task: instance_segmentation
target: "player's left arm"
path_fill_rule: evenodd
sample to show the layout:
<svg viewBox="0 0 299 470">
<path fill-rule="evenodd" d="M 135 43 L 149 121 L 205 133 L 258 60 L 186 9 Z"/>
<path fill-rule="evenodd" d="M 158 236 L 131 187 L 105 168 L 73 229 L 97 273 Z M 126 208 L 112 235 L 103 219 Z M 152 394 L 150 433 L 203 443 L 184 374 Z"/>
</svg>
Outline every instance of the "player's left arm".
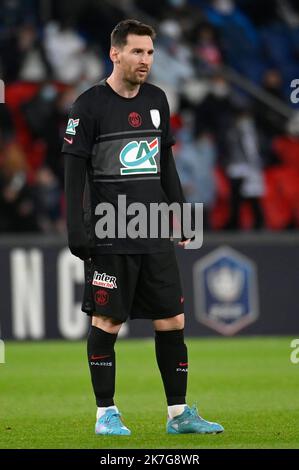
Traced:
<svg viewBox="0 0 299 470">
<path fill-rule="evenodd" d="M 161 154 L 160 164 L 161 178 L 161 185 L 170 203 L 176 202 L 181 205 L 181 212 L 183 204 L 186 202 L 185 198 L 175 163 L 171 146 L 174 145 L 175 141 L 171 131 L 170 122 L 170 114 L 168 102 L 165 93 L 163 93 L 162 108 L 162 131 Z M 181 240 L 178 244 L 181 246 L 185 246 L 191 241 L 183 236 Z"/>
<path fill-rule="evenodd" d="M 170 203 L 175 202 L 182 204 L 186 202 L 180 181 L 175 164 L 172 149 L 171 147 L 163 147 L 161 153 L 161 184 L 164 191 Z"/>
<path fill-rule="evenodd" d="M 161 153 L 161 185 L 170 203 L 176 202 L 181 205 L 181 211 L 183 205 L 186 201 L 185 198 L 177 170 L 175 164 L 172 149 L 171 147 L 163 147 Z M 181 246 L 186 246 L 190 241 L 190 239 L 186 239 L 183 235 L 181 240 L 178 244 Z"/>
</svg>

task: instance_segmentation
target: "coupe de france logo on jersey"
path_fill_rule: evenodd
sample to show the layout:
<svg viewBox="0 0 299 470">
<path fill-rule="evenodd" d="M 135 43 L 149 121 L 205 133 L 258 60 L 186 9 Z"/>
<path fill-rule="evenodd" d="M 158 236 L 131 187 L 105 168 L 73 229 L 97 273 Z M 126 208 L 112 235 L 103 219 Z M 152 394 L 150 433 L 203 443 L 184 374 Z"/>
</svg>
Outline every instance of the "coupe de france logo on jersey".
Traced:
<svg viewBox="0 0 299 470">
<path fill-rule="evenodd" d="M 159 143 L 158 138 L 156 138 L 150 142 L 143 140 L 139 142 L 135 141 L 130 142 L 121 150 L 119 158 L 124 168 L 121 168 L 121 175 L 133 174 L 154 173 L 158 173 L 157 164 L 154 157 L 158 154 L 159 150 Z"/>
<path fill-rule="evenodd" d="M 197 320 L 224 335 L 232 335 L 257 319 L 258 313 L 257 280 L 256 268 L 254 262 L 235 250 L 229 247 L 222 247 L 215 250 L 200 260 L 196 262 L 193 269 L 194 281 L 195 311 Z"/>
<path fill-rule="evenodd" d="M 67 125 L 66 134 L 75 135 L 76 135 L 76 128 L 79 124 L 80 119 L 74 119 L 70 118 Z"/>
</svg>

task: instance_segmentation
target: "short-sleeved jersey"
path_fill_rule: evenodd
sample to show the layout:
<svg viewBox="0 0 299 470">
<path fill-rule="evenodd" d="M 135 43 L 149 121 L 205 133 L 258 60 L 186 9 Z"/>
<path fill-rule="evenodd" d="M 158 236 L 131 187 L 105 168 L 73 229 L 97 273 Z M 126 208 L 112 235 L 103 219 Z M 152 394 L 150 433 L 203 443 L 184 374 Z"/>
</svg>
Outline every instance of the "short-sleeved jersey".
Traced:
<svg viewBox="0 0 299 470">
<path fill-rule="evenodd" d="M 100 239 L 95 234 L 96 225 L 101 216 L 96 214 L 96 208 L 99 203 L 110 203 L 115 209 L 117 223 L 119 215 L 117 203 L 119 195 L 126 196 L 126 207 L 135 202 L 143 203 L 149 212 L 149 203 L 168 202 L 160 182 L 161 160 L 161 148 L 173 145 L 174 140 L 170 130 L 169 108 L 165 93 L 160 88 L 148 83 L 142 84 L 137 95 L 132 98 L 125 98 L 116 93 L 104 79 L 78 97 L 71 108 L 63 145 L 62 152 L 87 159 L 87 185 L 84 198 L 85 224 L 96 253 L 135 253 L 164 252 L 173 249 L 172 242 L 167 238 L 149 238 L 149 226 L 147 238 L 117 238 L 118 226 L 116 222 L 116 237 Z M 127 222 L 135 216 L 126 216 Z"/>
</svg>

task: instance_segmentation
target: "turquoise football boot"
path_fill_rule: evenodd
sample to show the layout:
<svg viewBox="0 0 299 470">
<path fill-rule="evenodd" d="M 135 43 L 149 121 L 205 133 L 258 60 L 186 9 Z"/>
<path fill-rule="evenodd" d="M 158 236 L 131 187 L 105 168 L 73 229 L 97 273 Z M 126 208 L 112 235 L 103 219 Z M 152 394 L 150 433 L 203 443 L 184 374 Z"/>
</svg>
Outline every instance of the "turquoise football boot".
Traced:
<svg viewBox="0 0 299 470">
<path fill-rule="evenodd" d="M 120 418 L 121 414 L 113 409 L 108 409 L 103 416 L 98 419 L 95 426 L 95 433 L 98 435 L 131 435 L 131 431 L 123 424 Z"/>
<path fill-rule="evenodd" d="M 187 433 L 210 434 L 214 434 L 223 432 L 224 428 L 220 424 L 212 422 L 207 421 L 200 417 L 197 410 L 196 406 L 194 404 L 191 408 L 186 405 L 184 412 L 172 419 L 168 419 L 166 428 L 166 432 L 170 434 L 183 434 Z"/>
</svg>

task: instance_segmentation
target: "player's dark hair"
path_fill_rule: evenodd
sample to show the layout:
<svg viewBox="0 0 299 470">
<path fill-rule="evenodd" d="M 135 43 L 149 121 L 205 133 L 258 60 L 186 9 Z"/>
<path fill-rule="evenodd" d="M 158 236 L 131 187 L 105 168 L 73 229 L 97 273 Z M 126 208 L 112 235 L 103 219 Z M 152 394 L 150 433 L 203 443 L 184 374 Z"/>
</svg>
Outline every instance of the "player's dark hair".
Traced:
<svg viewBox="0 0 299 470">
<path fill-rule="evenodd" d="M 137 20 L 132 19 L 128 19 L 122 21 L 117 24 L 111 34 L 111 46 L 122 47 L 126 45 L 127 41 L 127 35 L 132 34 L 142 36 L 150 36 L 153 41 L 156 36 L 155 30 L 149 25 L 143 23 Z"/>
</svg>

